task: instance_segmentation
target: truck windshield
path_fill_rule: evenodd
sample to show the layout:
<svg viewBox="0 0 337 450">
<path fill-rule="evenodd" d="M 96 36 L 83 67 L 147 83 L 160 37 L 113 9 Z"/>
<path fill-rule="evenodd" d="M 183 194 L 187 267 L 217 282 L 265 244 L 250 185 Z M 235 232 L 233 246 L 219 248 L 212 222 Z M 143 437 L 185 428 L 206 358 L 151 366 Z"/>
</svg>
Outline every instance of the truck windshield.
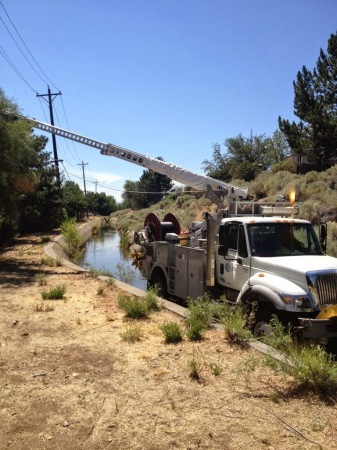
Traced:
<svg viewBox="0 0 337 450">
<path fill-rule="evenodd" d="M 262 223 L 258 224 L 252 224 L 248 225 L 248 232 L 251 251 L 252 256 L 269 257 L 278 256 L 301 255 L 322 255 L 323 253 L 313 228 L 310 224 L 284 223 Z"/>
</svg>

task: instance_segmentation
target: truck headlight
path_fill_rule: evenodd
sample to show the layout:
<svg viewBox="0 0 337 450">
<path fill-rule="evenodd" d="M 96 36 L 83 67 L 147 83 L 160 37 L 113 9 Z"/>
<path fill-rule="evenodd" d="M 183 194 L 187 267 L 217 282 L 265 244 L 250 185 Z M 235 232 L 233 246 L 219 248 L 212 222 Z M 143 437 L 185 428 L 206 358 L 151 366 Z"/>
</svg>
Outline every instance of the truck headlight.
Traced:
<svg viewBox="0 0 337 450">
<path fill-rule="evenodd" d="M 305 295 L 296 295 L 286 294 L 280 293 L 282 294 L 279 294 L 281 298 L 287 306 L 289 306 L 295 309 L 312 309 L 312 306 L 309 298 Z"/>
</svg>

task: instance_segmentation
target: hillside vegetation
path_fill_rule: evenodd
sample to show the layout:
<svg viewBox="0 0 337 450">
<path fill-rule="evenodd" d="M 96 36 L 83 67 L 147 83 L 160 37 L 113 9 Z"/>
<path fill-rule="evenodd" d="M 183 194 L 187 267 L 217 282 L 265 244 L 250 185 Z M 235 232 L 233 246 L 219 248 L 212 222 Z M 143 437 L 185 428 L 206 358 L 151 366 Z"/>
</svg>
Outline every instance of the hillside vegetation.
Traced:
<svg viewBox="0 0 337 450">
<path fill-rule="evenodd" d="M 295 188 L 297 195 L 297 204 L 300 212 L 299 217 L 310 221 L 316 225 L 320 221 L 328 223 L 328 242 L 327 253 L 337 257 L 337 164 L 324 172 L 311 171 L 302 176 L 285 171 L 276 173 L 262 172 L 251 182 L 247 183 L 242 180 L 232 180 L 231 185 L 248 187 L 249 194 L 259 201 L 275 201 L 277 195 L 288 195 L 291 189 Z M 162 221 L 166 213 L 171 212 L 178 218 L 182 229 L 187 229 L 191 221 L 202 220 L 203 211 L 213 212 L 217 209 L 214 204 L 199 193 L 193 193 L 189 190 L 167 195 L 164 200 L 145 209 L 135 210 L 128 209 L 115 212 L 111 215 L 116 221 L 117 228 L 123 233 L 130 233 L 141 228 L 147 215 L 151 212 L 156 214 Z"/>
</svg>

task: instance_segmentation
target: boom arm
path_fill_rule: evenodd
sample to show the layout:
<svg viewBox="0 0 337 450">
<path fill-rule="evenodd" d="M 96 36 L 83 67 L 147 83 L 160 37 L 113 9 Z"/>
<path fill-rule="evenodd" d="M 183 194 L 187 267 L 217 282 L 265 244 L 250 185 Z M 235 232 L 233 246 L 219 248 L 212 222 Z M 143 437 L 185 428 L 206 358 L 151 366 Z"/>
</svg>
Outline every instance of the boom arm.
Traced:
<svg viewBox="0 0 337 450">
<path fill-rule="evenodd" d="M 222 181 L 219 181 L 210 177 L 193 172 L 167 162 L 131 151 L 113 144 L 106 144 L 46 123 L 22 116 L 22 118 L 29 120 L 34 127 L 46 132 L 89 146 L 96 148 L 104 155 L 111 156 L 121 159 L 161 174 L 166 176 L 175 181 L 198 190 L 207 192 L 212 196 L 211 192 L 218 191 L 222 194 L 234 199 L 239 198 L 246 199 L 248 195 L 247 189 L 236 187 Z M 217 203 L 216 199 L 211 198 Z"/>
</svg>

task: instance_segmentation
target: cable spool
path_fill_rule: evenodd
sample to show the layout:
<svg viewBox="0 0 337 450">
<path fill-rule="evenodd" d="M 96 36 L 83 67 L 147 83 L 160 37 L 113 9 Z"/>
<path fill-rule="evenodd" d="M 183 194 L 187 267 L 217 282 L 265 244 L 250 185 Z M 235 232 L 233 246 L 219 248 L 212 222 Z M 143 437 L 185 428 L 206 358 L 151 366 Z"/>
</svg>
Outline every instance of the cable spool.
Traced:
<svg viewBox="0 0 337 450">
<path fill-rule="evenodd" d="M 164 222 L 171 222 L 174 228 L 174 233 L 178 235 L 180 235 L 181 229 L 180 224 L 178 220 L 175 215 L 171 213 L 167 213 L 164 218 Z"/>
<path fill-rule="evenodd" d="M 165 219 L 164 217 L 164 222 L 160 222 L 160 220 L 155 213 L 149 213 L 146 218 L 144 223 L 144 227 L 148 230 L 148 235 L 149 241 L 161 241 L 165 240 L 166 233 L 173 233 L 180 234 L 180 225 L 178 221 L 175 216 L 171 213 L 166 214 Z"/>
</svg>

